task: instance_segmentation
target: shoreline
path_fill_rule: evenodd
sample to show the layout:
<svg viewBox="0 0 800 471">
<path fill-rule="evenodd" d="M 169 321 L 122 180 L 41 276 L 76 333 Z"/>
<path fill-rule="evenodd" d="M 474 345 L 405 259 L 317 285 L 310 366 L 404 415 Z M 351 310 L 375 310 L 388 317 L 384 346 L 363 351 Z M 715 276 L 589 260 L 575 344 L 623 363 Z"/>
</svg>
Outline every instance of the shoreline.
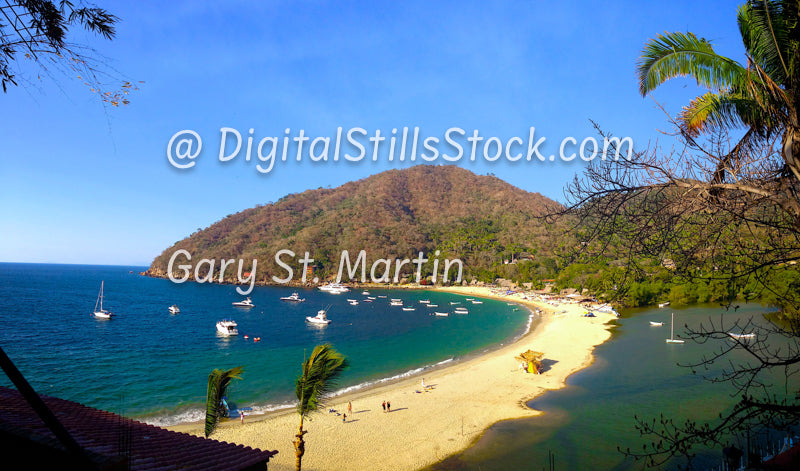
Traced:
<svg viewBox="0 0 800 471">
<path fill-rule="evenodd" d="M 596 313 L 597 317 L 583 317 L 584 309 L 576 304 L 561 304 L 558 312 L 550 305 L 522 299 L 517 295 L 499 296 L 486 287 L 448 287 L 435 290 L 512 302 L 545 312 L 535 318 L 528 332 L 512 341 L 456 362 L 381 384 L 331 397 L 321 411 L 306 419 L 306 452 L 302 462 L 307 469 L 419 469 L 433 464 L 472 445 L 492 424 L 505 420 L 538 416 L 541 412 L 528 408 L 525 403 L 547 391 L 564 387 L 568 376 L 594 362 L 593 349 L 611 337 L 608 321 L 616 318 L 613 314 Z M 294 469 L 294 450 L 292 442 L 300 421 L 293 407 L 246 418 L 243 425 L 237 418 L 222 422 L 210 438 L 280 452 L 270 461 L 269 468 L 275 470 Z M 545 353 L 542 375 L 521 372 L 514 357 L 530 348 Z M 166 427 L 171 430 L 203 436 L 203 426 L 202 422 Z M 342 416 L 327 412 L 331 408 L 346 413 L 348 401 L 354 409 L 343 424 Z M 392 404 L 391 413 L 382 412 L 381 403 L 387 400 Z M 423 391 L 420 382 L 423 375 L 428 389 Z"/>
</svg>

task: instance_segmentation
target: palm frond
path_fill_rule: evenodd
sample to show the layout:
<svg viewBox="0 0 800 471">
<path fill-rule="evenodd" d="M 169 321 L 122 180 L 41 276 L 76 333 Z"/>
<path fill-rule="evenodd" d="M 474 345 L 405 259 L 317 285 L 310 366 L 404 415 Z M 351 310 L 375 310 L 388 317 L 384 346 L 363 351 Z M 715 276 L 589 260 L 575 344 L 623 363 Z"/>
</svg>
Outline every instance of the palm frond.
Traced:
<svg viewBox="0 0 800 471">
<path fill-rule="evenodd" d="M 336 384 L 336 380 L 348 365 L 346 357 L 337 351 L 329 344 L 317 345 L 309 357 L 303 362 L 301 375 L 296 379 L 296 395 L 299 402 L 297 408 L 299 415 L 304 416 L 318 409 L 327 396 L 333 391 Z"/>
<path fill-rule="evenodd" d="M 737 21 L 745 48 L 754 61 L 775 81 L 785 86 L 789 75 L 789 62 L 791 58 L 790 26 L 786 7 L 783 1 L 759 1 L 740 6 L 737 15 Z M 797 21 L 797 13 L 795 13 L 793 22 Z"/>
<path fill-rule="evenodd" d="M 746 79 L 746 69 L 736 61 L 717 54 L 713 49 L 711 43 L 702 38 L 698 38 L 692 33 L 673 32 L 660 35 L 647 42 L 637 65 L 637 71 L 641 94 L 645 95 L 669 79 L 682 76 L 689 76 L 695 78 L 699 86 L 713 90 L 722 90 L 731 88 Z"/>
<path fill-rule="evenodd" d="M 217 425 L 222 414 L 222 409 L 221 402 L 226 393 L 228 386 L 233 379 L 240 379 L 243 371 L 243 365 L 226 370 L 214 369 L 209 375 L 208 379 L 205 430 L 205 436 L 207 437 L 213 432 Z"/>
</svg>

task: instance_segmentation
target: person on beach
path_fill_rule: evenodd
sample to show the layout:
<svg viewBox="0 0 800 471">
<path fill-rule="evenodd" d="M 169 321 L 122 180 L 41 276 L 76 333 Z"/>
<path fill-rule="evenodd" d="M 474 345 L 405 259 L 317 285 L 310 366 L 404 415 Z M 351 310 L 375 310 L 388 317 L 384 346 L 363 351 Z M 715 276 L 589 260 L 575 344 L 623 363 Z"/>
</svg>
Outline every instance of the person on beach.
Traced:
<svg viewBox="0 0 800 471">
<path fill-rule="evenodd" d="M 243 412 L 240 413 L 241 422 L 242 424 L 244 423 L 245 413 Z"/>
<path fill-rule="evenodd" d="M 351 402 L 348 402 L 348 414 L 349 412 L 352 416 L 352 406 Z"/>
<path fill-rule="evenodd" d="M 385 400 L 382 404 L 383 411 L 386 412 L 386 402 Z"/>
<path fill-rule="evenodd" d="M 347 422 L 346 421 L 347 414 L 345 412 L 343 415 L 343 423 Z"/>
<path fill-rule="evenodd" d="M 424 391 L 426 388 L 425 381 L 424 383 L 424 378 L 422 378 L 421 381 L 421 386 Z"/>
<path fill-rule="evenodd" d="M 387 412 L 390 412 L 390 407 L 391 409 L 390 403 L 388 400 L 386 403 L 386 408 Z"/>
</svg>

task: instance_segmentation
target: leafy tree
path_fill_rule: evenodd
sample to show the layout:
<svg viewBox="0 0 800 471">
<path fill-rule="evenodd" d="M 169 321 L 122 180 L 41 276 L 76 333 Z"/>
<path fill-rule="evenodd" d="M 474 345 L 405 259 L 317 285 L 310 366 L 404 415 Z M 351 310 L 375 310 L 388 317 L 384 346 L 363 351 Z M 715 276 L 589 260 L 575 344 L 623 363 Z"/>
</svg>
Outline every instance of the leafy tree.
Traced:
<svg viewBox="0 0 800 471">
<path fill-rule="evenodd" d="M 303 362 L 301 375 L 297 378 L 295 392 L 298 400 L 297 411 L 300 416 L 300 423 L 294 444 L 296 452 L 296 470 L 300 471 L 302 460 L 305 450 L 305 442 L 303 436 L 308 432 L 303 430 L 304 418 L 321 407 L 327 396 L 333 391 L 337 379 L 348 365 L 347 359 L 329 344 L 323 344 L 315 347 L 310 356 Z"/>
<path fill-rule="evenodd" d="M 115 26 L 119 18 L 97 6 L 80 2 L 78 6 L 67 0 L 56 2 L 49 0 L 13 0 L 0 7 L 0 81 L 4 92 L 8 92 L 8 85 L 18 85 L 18 54 L 37 65 L 45 75 L 51 74 L 51 67 L 68 75 L 75 75 L 87 85 L 92 92 L 98 93 L 104 102 L 115 106 L 128 104 L 127 94 L 136 87 L 130 82 L 123 79 L 119 91 L 106 91 L 106 81 L 110 79 L 119 80 L 116 73 L 100 60 L 91 48 L 68 41 L 70 29 L 77 26 L 110 40 L 115 37 Z"/>
<path fill-rule="evenodd" d="M 583 257 L 599 256 L 624 261 L 624 268 L 613 280 L 622 293 L 652 269 L 648 262 L 655 259 L 674 274 L 676 283 L 668 288 L 673 302 L 693 302 L 700 297 L 727 301 L 736 295 L 749 299 L 760 297 L 780 306 L 787 321 L 762 328 L 757 325 L 737 326 L 725 321 L 708 324 L 684 335 L 699 342 L 716 342 L 718 353 L 702 360 L 693 368 L 732 361 L 717 380 L 730 383 L 739 401 L 733 408 L 721 412 L 719 419 L 706 422 L 638 421 L 638 430 L 655 440 L 642 451 L 628 453 L 657 467 L 676 455 L 692 456 L 697 446 L 719 445 L 738 432 L 760 427 L 783 428 L 800 420 L 800 392 L 790 380 L 800 366 L 800 291 L 796 282 L 800 248 L 800 175 L 798 171 L 800 88 L 800 4 L 796 1 L 750 1 L 739 7 L 737 19 L 747 57 L 744 64 L 717 54 L 710 41 L 690 33 L 665 33 L 646 43 L 638 67 L 641 94 L 647 94 L 669 79 L 689 75 L 709 91 L 691 101 L 674 121 L 679 144 L 667 153 L 657 147 L 636 151 L 630 160 L 595 159 L 567 189 L 568 209 L 558 214 L 570 216 L 581 236 Z M 729 330 L 755 330 L 755 339 L 731 342 Z M 742 352 L 748 360 L 730 361 L 729 353 Z M 777 374 L 787 378 L 780 386 L 767 380 Z M 789 343 L 780 350 L 772 344 Z"/>
<path fill-rule="evenodd" d="M 226 370 L 214 369 L 209 375 L 208 379 L 205 430 L 205 436 L 208 437 L 215 429 L 221 417 L 225 416 L 227 412 L 221 402 L 226 395 L 228 387 L 233 379 L 241 379 L 241 375 L 243 371 L 243 365 Z"/>
</svg>

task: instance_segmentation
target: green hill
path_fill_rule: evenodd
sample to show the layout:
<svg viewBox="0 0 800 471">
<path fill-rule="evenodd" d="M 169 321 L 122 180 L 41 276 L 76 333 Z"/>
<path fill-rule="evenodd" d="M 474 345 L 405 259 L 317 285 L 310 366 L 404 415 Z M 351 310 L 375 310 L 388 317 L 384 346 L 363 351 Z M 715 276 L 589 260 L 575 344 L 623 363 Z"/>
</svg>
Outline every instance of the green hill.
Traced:
<svg viewBox="0 0 800 471">
<path fill-rule="evenodd" d="M 342 250 L 348 250 L 353 261 L 362 249 L 366 252 L 368 278 L 370 266 L 377 259 L 414 259 L 421 252 L 432 261 L 422 267 L 423 274 L 431 274 L 433 259 L 461 259 L 466 276 L 489 280 L 495 276 L 509 275 L 504 260 L 528 259 L 528 269 L 539 269 L 542 275 L 548 275 L 539 262 L 552 254 L 558 241 L 550 237 L 543 221 L 536 217 L 559 204 L 541 195 L 521 190 L 493 176 L 481 176 L 459 167 L 421 165 L 401 170 L 390 170 L 331 189 L 317 189 L 289 195 L 272 204 L 257 206 L 229 216 L 178 242 L 155 258 L 147 274 L 154 276 L 165 276 L 170 257 L 180 248 L 191 253 L 191 263 L 182 255 L 176 257 L 172 272 L 178 277 L 175 267 L 180 263 L 194 265 L 201 259 L 215 259 L 217 271 L 221 259 L 236 259 L 225 271 L 226 281 L 235 278 L 240 258 L 245 269 L 252 270 L 253 259 L 257 259 L 257 282 L 271 282 L 273 275 L 284 279 L 288 272 L 275 263 L 275 253 L 286 248 L 297 254 L 293 261 L 287 254 L 280 259 L 293 267 L 295 280 L 299 280 L 301 264 L 297 262 L 307 251 L 314 262 L 309 264 L 320 279 L 337 275 Z M 415 270 L 409 263 L 401 272 L 408 275 Z M 198 272 L 201 278 L 208 268 L 207 263 Z"/>
</svg>

